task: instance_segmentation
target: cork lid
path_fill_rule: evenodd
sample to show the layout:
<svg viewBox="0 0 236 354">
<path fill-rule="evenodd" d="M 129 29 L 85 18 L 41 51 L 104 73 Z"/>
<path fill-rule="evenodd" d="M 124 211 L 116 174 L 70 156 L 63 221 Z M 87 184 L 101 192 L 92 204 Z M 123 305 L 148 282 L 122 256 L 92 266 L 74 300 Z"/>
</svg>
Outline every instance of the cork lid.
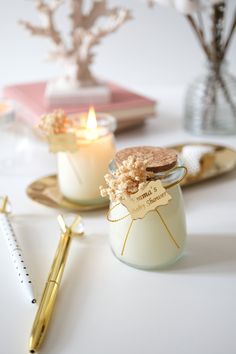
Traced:
<svg viewBox="0 0 236 354">
<path fill-rule="evenodd" d="M 143 156 L 144 160 L 148 156 L 152 155 L 150 162 L 149 167 L 148 165 L 147 170 L 155 172 L 155 173 L 169 170 L 175 166 L 177 162 L 177 153 L 175 150 L 171 149 L 157 147 L 147 146 L 136 147 L 126 148 L 121 150 L 116 153 L 115 158 L 116 163 L 119 165 L 124 161 L 130 156 Z"/>
</svg>

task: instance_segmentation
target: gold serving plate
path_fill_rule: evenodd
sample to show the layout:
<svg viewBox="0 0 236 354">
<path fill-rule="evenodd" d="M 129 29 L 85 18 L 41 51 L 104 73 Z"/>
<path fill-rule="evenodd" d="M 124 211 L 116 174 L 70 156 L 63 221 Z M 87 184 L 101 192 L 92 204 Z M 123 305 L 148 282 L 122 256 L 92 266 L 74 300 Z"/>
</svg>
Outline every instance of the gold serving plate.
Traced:
<svg viewBox="0 0 236 354">
<path fill-rule="evenodd" d="M 216 177 L 231 171 L 236 168 L 236 151 L 230 148 L 224 146 L 212 144 L 202 143 L 197 143 L 193 142 L 195 143 L 190 143 L 178 145 L 170 146 L 169 147 L 174 149 L 180 153 L 184 146 L 211 146 L 214 150 L 213 152 L 205 154 L 202 158 L 200 162 L 201 168 L 198 174 L 194 175 L 187 174 L 185 178 L 181 182 L 181 186 L 186 186 L 198 183 L 206 180 L 212 178 Z"/>
<path fill-rule="evenodd" d="M 106 200 L 102 203 L 98 204 L 84 205 L 73 202 L 68 200 L 62 196 L 58 187 L 57 178 L 56 174 L 51 176 L 47 176 L 39 179 L 35 181 L 27 187 L 26 193 L 31 199 L 41 204 L 45 205 L 49 207 L 60 209 L 64 209 L 70 211 L 79 211 L 77 212 L 89 211 L 107 208 L 110 202 Z"/>
<path fill-rule="evenodd" d="M 187 174 L 185 178 L 180 182 L 183 187 L 195 184 L 211 178 L 216 177 L 231 171 L 236 167 L 236 151 L 230 148 L 219 145 L 200 143 L 190 143 L 186 144 L 170 146 L 168 147 L 174 149 L 180 153 L 183 147 L 187 145 L 189 146 L 193 145 L 210 146 L 214 148 L 214 151 L 205 155 L 201 160 L 201 168 L 198 174 L 194 175 Z M 27 187 L 27 195 L 33 200 L 39 203 L 53 208 L 64 209 L 71 211 L 88 211 L 102 209 L 108 207 L 109 203 L 106 199 L 103 204 L 83 205 L 72 202 L 64 198 L 61 194 L 58 187 L 56 174 L 38 179 Z"/>
</svg>

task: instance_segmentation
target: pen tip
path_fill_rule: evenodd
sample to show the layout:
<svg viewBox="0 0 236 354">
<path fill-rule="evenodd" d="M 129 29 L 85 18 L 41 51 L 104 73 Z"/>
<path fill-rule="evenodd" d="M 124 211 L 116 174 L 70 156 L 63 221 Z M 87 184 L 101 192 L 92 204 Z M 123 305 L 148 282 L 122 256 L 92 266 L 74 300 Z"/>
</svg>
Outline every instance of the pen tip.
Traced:
<svg viewBox="0 0 236 354">
<path fill-rule="evenodd" d="M 34 304 L 37 302 L 36 299 L 33 299 L 32 302 Z M 34 351 L 33 350 L 33 352 L 34 352 Z"/>
</svg>

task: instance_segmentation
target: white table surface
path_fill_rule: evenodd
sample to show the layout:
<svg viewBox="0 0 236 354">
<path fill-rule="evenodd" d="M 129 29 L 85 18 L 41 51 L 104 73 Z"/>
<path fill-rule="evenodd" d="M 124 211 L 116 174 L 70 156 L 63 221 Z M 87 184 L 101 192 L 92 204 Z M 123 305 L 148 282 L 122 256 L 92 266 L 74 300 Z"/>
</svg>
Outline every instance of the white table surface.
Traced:
<svg viewBox="0 0 236 354">
<path fill-rule="evenodd" d="M 83 213 L 87 236 L 83 239 L 74 239 L 66 268 L 55 311 L 45 342 L 40 352 L 44 354 L 157 354 L 235 354 L 236 282 L 236 171 L 223 177 L 184 190 L 188 232 L 188 241 L 185 255 L 176 265 L 165 271 L 143 271 L 131 268 L 118 261 L 111 253 L 108 242 L 108 225 L 103 212 Z M 8 194 L 12 202 L 14 210 L 13 223 L 20 241 L 39 295 L 43 288 L 59 237 L 59 232 L 56 220 L 57 211 L 37 204 L 26 197 L 25 190 L 27 185 L 38 176 L 49 174 L 55 170 L 53 158 L 48 156 L 46 147 L 40 145 L 34 161 L 37 171 L 31 173 L 29 168 L 26 176 L 0 176 L 0 194 Z M 0 237 L 0 277 L 1 281 L 0 302 L 1 309 L 0 324 L 0 353 L 5 354 L 27 354 L 27 342 L 37 307 L 30 304 L 19 287 L 4 240 Z M 145 127 L 118 135 L 117 140 L 118 148 L 139 144 L 162 145 L 200 140 L 182 131 L 181 110 L 183 101 L 182 90 L 165 90 L 150 88 L 143 89 L 159 99 L 159 115 L 157 119 L 150 120 Z M 201 140 L 226 144 L 236 148 L 236 137 L 201 138 Z"/>
</svg>

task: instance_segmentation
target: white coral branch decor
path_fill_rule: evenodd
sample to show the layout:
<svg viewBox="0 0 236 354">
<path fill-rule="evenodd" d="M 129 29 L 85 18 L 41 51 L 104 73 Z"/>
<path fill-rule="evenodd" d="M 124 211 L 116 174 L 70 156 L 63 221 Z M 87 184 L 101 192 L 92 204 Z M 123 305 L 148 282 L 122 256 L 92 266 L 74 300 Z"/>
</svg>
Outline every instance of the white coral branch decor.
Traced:
<svg viewBox="0 0 236 354">
<path fill-rule="evenodd" d="M 77 82 L 82 87 L 97 85 L 97 81 L 91 71 L 91 65 L 93 62 L 95 54 L 93 50 L 95 46 L 99 44 L 103 38 L 119 29 L 124 23 L 132 18 L 130 10 L 118 7 L 109 7 L 106 0 L 91 0 L 89 10 L 85 10 L 85 5 L 90 2 L 86 0 L 55 0 L 48 2 L 45 0 L 34 0 L 35 7 L 41 19 L 41 25 L 35 25 L 28 21 L 20 21 L 20 24 L 33 35 L 48 38 L 53 44 L 53 49 L 49 54 L 50 59 L 63 62 L 67 68 L 71 68 L 67 74 L 73 82 Z M 59 7 L 68 4 L 70 9 L 68 16 L 71 27 L 69 35 L 69 44 L 66 40 L 56 24 L 56 14 Z"/>
</svg>

